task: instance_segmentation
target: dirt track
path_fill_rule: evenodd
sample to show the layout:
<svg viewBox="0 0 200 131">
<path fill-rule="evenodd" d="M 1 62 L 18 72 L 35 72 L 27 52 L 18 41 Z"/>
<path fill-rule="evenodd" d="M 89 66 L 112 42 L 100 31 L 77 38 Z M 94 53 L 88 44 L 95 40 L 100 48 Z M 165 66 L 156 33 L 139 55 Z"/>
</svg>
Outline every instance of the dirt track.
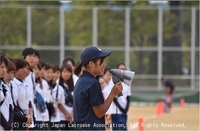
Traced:
<svg viewBox="0 0 200 131">
<path fill-rule="evenodd" d="M 158 117 L 156 114 L 156 108 L 154 107 L 135 107 L 131 106 L 129 110 L 128 121 L 127 125 L 129 130 L 132 131 L 138 131 L 137 124 L 139 116 L 140 118 L 141 116 L 144 120 L 144 125 L 143 123 L 144 131 L 149 130 L 160 130 L 158 131 L 165 130 L 199 130 L 199 108 L 197 107 L 183 107 L 185 108 L 177 107 L 173 107 L 172 112 L 173 113 L 159 115 Z"/>
</svg>

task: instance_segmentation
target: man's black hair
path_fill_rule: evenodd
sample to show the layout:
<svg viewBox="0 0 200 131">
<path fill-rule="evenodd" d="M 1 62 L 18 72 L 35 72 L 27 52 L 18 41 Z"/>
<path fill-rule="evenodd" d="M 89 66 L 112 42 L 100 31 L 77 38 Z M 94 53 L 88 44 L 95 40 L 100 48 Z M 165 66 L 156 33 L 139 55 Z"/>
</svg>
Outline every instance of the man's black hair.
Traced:
<svg viewBox="0 0 200 131">
<path fill-rule="evenodd" d="M 39 52 L 36 50 L 35 51 L 35 55 L 39 57 L 40 58 Z"/>
<path fill-rule="evenodd" d="M 26 56 L 34 54 L 40 58 L 40 56 L 38 52 L 39 51 L 37 51 L 34 49 L 30 47 L 27 48 L 26 48 L 22 51 L 22 55 L 25 60 Z"/>
</svg>

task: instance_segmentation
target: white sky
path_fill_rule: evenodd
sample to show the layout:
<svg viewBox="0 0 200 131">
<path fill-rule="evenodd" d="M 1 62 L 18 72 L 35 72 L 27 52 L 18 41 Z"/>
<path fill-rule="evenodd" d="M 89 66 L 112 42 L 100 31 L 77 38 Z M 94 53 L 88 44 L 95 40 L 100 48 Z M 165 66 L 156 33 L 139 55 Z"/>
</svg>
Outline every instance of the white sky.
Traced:
<svg viewBox="0 0 200 131">
<path fill-rule="evenodd" d="M 161 3 L 167 3 L 169 1 L 163 0 L 150 0 L 148 1 L 152 4 Z M 68 3 L 72 1 L 70 0 L 62 0 L 59 2 L 64 3 Z M 136 1 L 135 0 L 135 2 L 136 2 Z"/>
<path fill-rule="evenodd" d="M 63 3 L 68 3 L 72 1 L 69 0 L 63 0 L 59 2 Z"/>
<path fill-rule="evenodd" d="M 161 3 L 167 3 L 169 1 L 161 0 L 163 1 L 156 0 L 158 1 L 154 1 L 150 0 L 149 2 L 152 4 Z"/>
</svg>

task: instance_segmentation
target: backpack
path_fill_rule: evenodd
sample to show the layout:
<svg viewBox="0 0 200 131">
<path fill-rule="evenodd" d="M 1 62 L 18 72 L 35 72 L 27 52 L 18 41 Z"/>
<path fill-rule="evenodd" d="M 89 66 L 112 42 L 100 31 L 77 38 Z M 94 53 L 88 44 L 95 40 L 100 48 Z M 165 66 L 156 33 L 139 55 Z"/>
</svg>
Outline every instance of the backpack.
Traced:
<svg viewBox="0 0 200 131">
<path fill-rule="evenodd" d="M 36 105 L 36 109 L 37 107 L 42 114 L 46 109 L 46 104 L 43 97 L 42 96 L 38 91 L 36 91 L 35 96 L 34 102 Z"/>
</svg>

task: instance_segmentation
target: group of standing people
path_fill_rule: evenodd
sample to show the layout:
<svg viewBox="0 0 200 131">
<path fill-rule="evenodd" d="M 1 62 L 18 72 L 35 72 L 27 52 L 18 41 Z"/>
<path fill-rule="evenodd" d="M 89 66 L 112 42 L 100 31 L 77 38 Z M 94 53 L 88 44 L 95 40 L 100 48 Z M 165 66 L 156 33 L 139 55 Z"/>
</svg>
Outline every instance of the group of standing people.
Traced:
<svg viewBox="0 0 200 131">
<path fill-rule="evenodd" d="M 76 65 L 72 57 L 66 57 L 60 67 L 58 64 L 49 64 L 41 60 L 38 51 L 32 48 L 25 48 L 22 52 L 22 59 L 15 59 L 7 57 L 5 54 L 1 53 L 0 70 L 0 114 L 1 119 L 0 128 L 2 130 L 69 130 L 78 129 L 82 130 L 93 129 L 97 129 L 104 130 L 106 127 L 105 121 L 107 118 L 107 114 L 111 116 L 112 122 L 116 125 L 123 124 L 119 127 L 114 125 L 113 130 L 126 130 L 126 124 L 131 92 L 129 87 L 122 82 L 118 82 L 117 84 L 113 84 L 111 76 L 106 81 L 106 73 L 107 69 L 105 69 L 106 65 L 104 59 L 112 53 L 109 51 L 103 51 L 97 47 L 90 46 L 86 48 L 81 55 L 81 61 Z M 119 69 L 126 70 L 125 64 L 121 63 L 116 67 Z M 102 75 L 103 85 L 100 79 L 95 78 L 99 75 Z M 117 97 L 120 92 L 123 92 L 123 96 Z M 104 117 L 106 113 L 106 118 Z"/>
<path fill-rule="evenodd" d="M 106 113 L 105 117 L 107 126 L 106 128 L 108 129 L 117 130 L 127 130 L 127 116 L 130 103 L 131 89 L 131 88 L 132 87 L 128 86 L 122 82 L 123 89 L 122 93 L 123 95 L 119 97 L 115 97 L 110 107 Z M 102 88 L 102 92 L 105 100 L 108 96 L 114 84 L 113 85 L 112 75 L 110 71 L 110 68 L 106 68 L 104 71 L 104 74 L 100 78 L 99 80 Z M 116 69 L 122 70 L 126 70 L 126 65 L 123 63 L 119 63 L 116 65 Z"/>
<path fill-rule="evenodd" d="M 16 130 L 43 130 L 64 130 L 71 129 L 70 125 L 73 120 L 73 99 L 72 97 L 75 84 L 78 78 L 73 72 L 73 59 L 70 57 L 65 58 L 62 65 L 60 66 L 56 64 L 49 64 L 41 60 L 38 51 L 32 48 L 25 48 L 22 52 L 22 59 L 16 58 L 14 59 L 6 56 L 5 54 L 1 53 L 0 74 L 1 81 L 0 92 L 1 93 L 0 98 L 1 103 L 0 112 L 1 118 L 0 129 L 11 130 L 11 129 Z"/>
</svg>

